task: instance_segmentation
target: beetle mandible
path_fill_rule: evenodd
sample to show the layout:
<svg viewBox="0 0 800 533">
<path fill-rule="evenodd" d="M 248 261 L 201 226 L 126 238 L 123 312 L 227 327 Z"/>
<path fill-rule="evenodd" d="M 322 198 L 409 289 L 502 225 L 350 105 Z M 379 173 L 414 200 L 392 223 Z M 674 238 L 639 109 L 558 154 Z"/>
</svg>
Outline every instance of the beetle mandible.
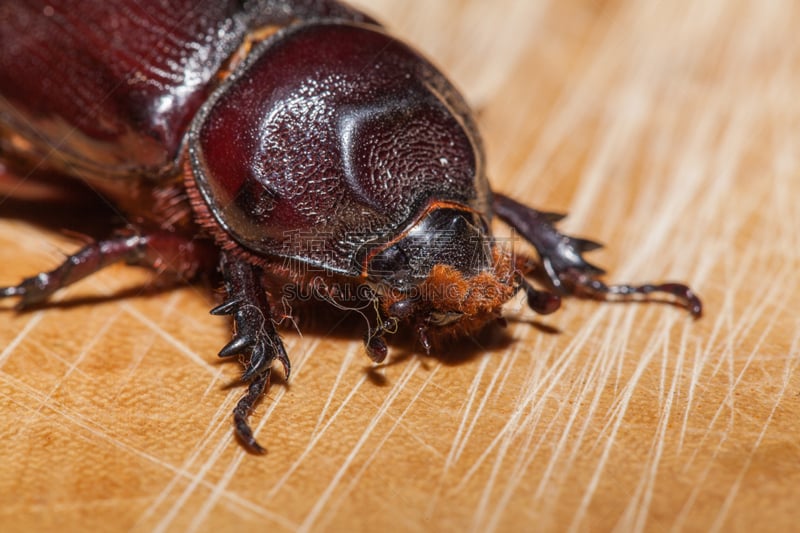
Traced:
<svg viewBox="0 0 800 533">
<path fill-rule="evenodd" d="M 118 260 L 168 271 L 188 280 L 219 267 L 227 296 L 211 313 L 232 316 L 236 332 L 219 353 L 220 357 L 240 356 L 248 391 L 233 410 L 235 433 L 250 451 L 263 452 L 246 420 L 268 383 L 276 359 L 289 377 L 291 363 L 273 321 L 281 286 L 303 287 L 334 303 L 346 287 L 371 313 L 365 337 L 366 352 L 377 363 L 387 356 L 385 336 L 401 328 L 412 331 L 427 352 L 442 339 L 470 336 L 502 317 L 502 305 L 522 290 L 532 310 L 544 314 L 556 311 L 564 294 L 635 299 L 656 292 L 671 294 L 696 317 L 701 313 L 701 300 L 684 283 L 606 285 L 599 277 L 605 272 L 582 257 L 600 244 L 562 234 L 553 226 L 562 216 L 535 210 L 491 189 L 486 176 L 483 149 L 473 115 L 461 95 L 433 65 L 365 14 L 333 0 L 223 0 L 199 3 L 194 0 L 99 0 L 81 3 L 80 14 L 71 1 L 6 0 L 0 7 L 0 148 L 6 180 L 39 177 L 54 187 L 69 188 L 80 181 L 91 186 L 127 216 L 129 227 L 83 247 L 56 268 L 0 290 L 0 297 L 18 297 L 20 309 L 43 303 L 52 293 Z M 495 215 L 535 247 L 540 261 L 513 254 L 493 238 L 489 224 Z M 549 287 L 537 290 L 525 279 L 536 267 Z"/>
</svg>

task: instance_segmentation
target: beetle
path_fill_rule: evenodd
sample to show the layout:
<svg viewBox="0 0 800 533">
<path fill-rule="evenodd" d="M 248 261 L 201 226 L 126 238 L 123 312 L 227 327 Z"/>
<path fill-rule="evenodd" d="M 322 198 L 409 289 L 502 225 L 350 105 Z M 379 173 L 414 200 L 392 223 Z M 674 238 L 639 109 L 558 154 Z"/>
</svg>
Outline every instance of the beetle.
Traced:
<svg viewBox="0 0 800 533">
<path fill-rule="evenodd" d="M 427 353 L 447 339 L 470 336 L 502 318 L 502 305 L 522 290 L 532 310 L 545 315 L 558 309 L 563 294 L 631 300 L 666 292 L 695 316 L 701 315 L 701 299 L 683 283 L 606 285 L 600 278 L 605 272 L 582 257 L 599 243 L 562 234 L 554 226 L 563 216 L 531 208 L 489 188 L 481 139 L 472 112 L 458 91 L 433 65 L 367 15 L 333 0 L 221 0 L 199 4 L 194 0 L 124 0 L 83 2 L 79 14 L 70 1 L 6 0 L 0 8 L 0 152 L 6 179 L 39 180 L 68 189 L 80 181 L 98 192 L 127 218 L 127 227 L 83 247 L 55 268 L 0 289 L 0 297 L 17 297 L 21 310 L 44 302 L 56 291 L 117 261 L 147 266 L 190 280 L 219 267 L 224 283 L 225 298 L 210 313 L 233 316 L 234 335 L 218 354 L 222 357 L 240 356 L 248 389 L 233 411 L 235 434 L 249 451 L 263 452 L 246 420 L 268 385 L 272 366 L 277 360 L 289 378 L 290 361 L 275 325 L 287 288 L 301 288 L 342 308 L 361 309 L 367 320 L 365 351 L 377 363 L 387 356 L 386 336 L 400 329 L 412 332 Z M 513 253 L 493 236 L 490 225 L 495 215 L 536 248 L 538 260 Z M 538 273 L 548 287 L 536 289 L 527 278 Z"/>
</svg>

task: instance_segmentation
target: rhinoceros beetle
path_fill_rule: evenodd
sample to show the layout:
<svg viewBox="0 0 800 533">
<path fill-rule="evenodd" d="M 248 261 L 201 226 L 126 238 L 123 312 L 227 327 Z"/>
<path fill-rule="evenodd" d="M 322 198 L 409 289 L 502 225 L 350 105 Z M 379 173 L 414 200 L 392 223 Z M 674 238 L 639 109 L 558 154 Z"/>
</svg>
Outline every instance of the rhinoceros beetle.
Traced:
<svg viewBox="0 0 800 533">
<path fill-rule="evenodd" d="M 413 332 L 426 352 L 448 338 L 470 336 L 502 317 L 502 305 L 522 290 L 534 312 L 555 312 L 564 293 L 631 300 L 656 292 L 670 294 L 696 317 L 702 312 L 699 298 L 684 284 L 607 285 L 598 278 L 604 273 L 582 256 L 600 244 L 559 233 L 554 226 L 562 215 L 537 211 L 489 188 L 481 140 L 471 111 L 459 93 L 434 66 L 363 13 L 332 0 L 219 0 L 215 2 L 128 0 L 82 2 L 79 10 L 68 0 L 6 0 L 0 7 L 0 151 L 6 175 L 21 180 L 50 173 L 50 182 L 88 184 L 127 217 L 127 228 L 82 248 L 56 268 L 0 290 L 0 297 L 18 297 L 20 309 L 42 303 L 54 292 L 116 261 L 148 266 L 189 280 L 219 267 L 227 296 L 211 313 L 232 316 L 236 332 L 219 353 L 220 357 L 240 356 L 249 390 L 234 409 L 235 433 L 250 451 L 262 452 L 246 420 L 268 384 L 273 361 L 280 361 L 288 379 L 291 364 L 275 326 L 280 287 L 303 287 L 341 307 L 369 309 L 365 351 L 376 362 L 387 357 L 385 336 L 400 329 Z M 535 247 L 540 261 L 513 253 L 492 236 L 490 224 L 495 215 Z M 538 272 L 550 288 L 537 290 L 525 277 Z"/>
</svg>

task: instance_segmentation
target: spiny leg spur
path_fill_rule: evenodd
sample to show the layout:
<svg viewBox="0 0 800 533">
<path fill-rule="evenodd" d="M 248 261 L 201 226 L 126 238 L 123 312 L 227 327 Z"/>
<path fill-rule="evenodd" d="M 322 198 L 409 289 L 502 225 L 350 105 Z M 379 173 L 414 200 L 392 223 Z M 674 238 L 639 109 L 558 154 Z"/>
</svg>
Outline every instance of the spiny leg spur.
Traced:
<svg viewBox="0 0 800 533">
<path fill-rule="evenodd" d="M 272 319 L 269 302 L 262 284 L 262 269 L 239 259 L 228 257 L 223 254 L 221 264 L 227 296 L 225 302 L 210 311 L 215 315 L 233 315 L 235 333 L 232 339 L 219 353 L 219 357 L 243 356 L 244 372 L 241 379 L 248 384 L 248 391 L 239 401 L 233 411 L 235 434 L 247 448 L 255 453 L 265 453 L 265 449 L 258 444 L 247 421 L 255 405 L 268 387 L 272 364 L 276 359 L 282 364 L 287 380 L 290 375 L 291 368 L 289 359 Z"/>
</svg>

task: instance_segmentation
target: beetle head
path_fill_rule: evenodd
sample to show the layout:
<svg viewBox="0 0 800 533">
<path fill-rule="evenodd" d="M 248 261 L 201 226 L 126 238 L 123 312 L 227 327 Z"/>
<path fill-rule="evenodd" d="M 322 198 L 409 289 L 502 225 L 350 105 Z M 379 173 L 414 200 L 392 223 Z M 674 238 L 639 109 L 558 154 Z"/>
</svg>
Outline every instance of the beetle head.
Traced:
<svg viewBox="0 0 800 533">
<path fill-rule="evenodd" d="M 374 250 L 368 257 L 367 275 L 379 298 L 383 315 L 391 320 L 410 322 L 417 328 L 424 346 L 428 348 L 426 332 L 430 330 L 435 338 L 475 333 L 488 322 L 501 316 L 501 306 L 513 296 L 517 289 L 514 270 L 509 254 L 494 245 L 485 220 L 478 214 L 464 207 L 445 204 L 432 207 L 398 238 Z"/>
</svg>

